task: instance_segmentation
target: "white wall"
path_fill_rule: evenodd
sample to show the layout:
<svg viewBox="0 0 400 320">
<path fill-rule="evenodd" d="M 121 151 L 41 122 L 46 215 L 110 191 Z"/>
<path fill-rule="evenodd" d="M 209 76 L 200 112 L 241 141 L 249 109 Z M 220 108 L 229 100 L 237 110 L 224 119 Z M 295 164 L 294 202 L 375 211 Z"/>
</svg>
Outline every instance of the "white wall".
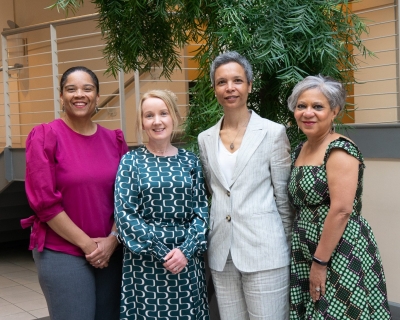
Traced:
<svg viewBox="0 0 400 320">
<path fill-rule="evenodd" d="M 387 282 L 389 300 L 393 302 L 400 303 L 400 211 L 400 160 L 370 159 L 366 159 L 365 163 L 366 165 L 364 180 L 364 187 L 362 215 L 367 219 L 371 226 L 375 235 L 382 258 Z"/>
</svg>

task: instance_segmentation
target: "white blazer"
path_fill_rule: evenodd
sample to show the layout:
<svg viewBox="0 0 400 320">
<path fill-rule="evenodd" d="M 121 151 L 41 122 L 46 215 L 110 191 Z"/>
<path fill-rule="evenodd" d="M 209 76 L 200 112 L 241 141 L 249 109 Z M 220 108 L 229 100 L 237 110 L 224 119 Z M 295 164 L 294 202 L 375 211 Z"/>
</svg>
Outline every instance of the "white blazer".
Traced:
<svg viewBox="0 0 400 320">
<path fill-rule="evenodd" d="M 198 138 L 200 152 L 200 156 L 207 185 L 212 197 L 210 219 L 210 229 L 208 239 L 208 258 L 210 268 L 217 271 L 223 271 L 230 249 L 233 262 L 238 269 L 245 272 L 253 272 L 278 268 L 290 265 L 290 240 L 294 213 L 288 201 L 287 185 L 290 173 L 290 147 L 284 126 L 260 117 L 253 110 L 237 156 L 237 160 L 230 186 L 225 180 L 218 162 L 218 151 L 219 133 L 223 116 L 216 125 L 201 133 Z"/>
</svg>

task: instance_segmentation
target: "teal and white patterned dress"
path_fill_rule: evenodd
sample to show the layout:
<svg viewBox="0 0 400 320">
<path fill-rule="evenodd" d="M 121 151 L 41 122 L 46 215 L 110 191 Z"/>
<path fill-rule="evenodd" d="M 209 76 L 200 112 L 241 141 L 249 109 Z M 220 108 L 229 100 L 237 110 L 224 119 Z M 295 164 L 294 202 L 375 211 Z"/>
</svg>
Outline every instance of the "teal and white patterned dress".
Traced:
<svg viewBox="0 0 400 320">
<path fill-rule="evenodd" d="M 181 320 L 188 319 L 209 320 L 209 315 L 203 254 L 207 250 L 208 206 L 203 176 L 200 162 L 194 154 L 180 148 L 177 155 L 165 157 L 155 156 L 143 146 L 126 154 L 121 160 L 116 180 L 115 191 L 115 221 L 124 245 L 123 275 L 121 293 L 120 319 L 131 320 L 171 319 Z M 188 259 L 188 265 L 178 274 L 172 274 L 163 267 L 163 258 L 172 248 L 179 248 Z"/>
<path fill-rule="evenodd" d="M 391 319 L 387 298 L 386 283 L 381 260 L 375 239 L 369 224 L 361 215 L 363 178 L 364 165 L 362 155 L 357 147 L 347 139 L 339 138 L 330 143 L 326 151 L 322 166 L 293 166 L 302 148 L 302 144 L 298 146 L 292 154 L 292 170 L 289 183 L 289 199 L 296 209 L 296 214 L 293 230 L 291 262 L 290 315 L 290 320 L 340 320 L 344 319 L 353 320 L 364 320 L 368 319 L 383 320 Z M 309 293 L 309 275 L 312 257 L 317 247 L 330 206 L 330 197 L 327 180 L 326 163 L 331 152 L 335 148 L 342 149 L 360 161 L 359 170 L 358 184 L 353 206 L 353 210 L 343 234 L 332 256 L 327 268 L 327 274 L 326 293 L 314 304 Z"/>
</svg>

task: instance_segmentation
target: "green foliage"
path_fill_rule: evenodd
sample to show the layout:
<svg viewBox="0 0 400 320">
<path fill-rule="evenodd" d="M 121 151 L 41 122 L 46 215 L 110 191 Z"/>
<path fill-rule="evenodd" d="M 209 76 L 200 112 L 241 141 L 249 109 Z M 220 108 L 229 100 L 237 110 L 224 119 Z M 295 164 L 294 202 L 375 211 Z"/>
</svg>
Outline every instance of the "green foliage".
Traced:
<svg viewBox="0 0 400 320">
<path fill-rule="evenodd" d="M 67 16 L 70 10 L 75 14 L 80 6 L 83 5 L 84 0 L 57 0 L 57 2 L 52 5 L 51 5 L 45 9 L 52 9 L 56 8 L 58 12 L 59 11 L 62 10 L 66 12 L 66 14 Z"/>
<path fill-rule="evenodd" d="M 212 61 L 219 53 L 228 50 L 235 50 L 247 57 L 254 69 L 253 93 L 249 97 L 249 107 L 262 116 L 287 126 L 289 139 L 293 145 L 303 138 L 298 131 L 292 113 L 286 108 L 286 101 L 294 85 L 306 76 L 320 73 L 331 76 L 345 83 L 353 82 L 353 71 L 357 69 L 357 61 L 353 49 L 357 48 L 363 55 L 370 54 L 361 41 L 361 34 L 367 31 L 364 23 L 348 7 L 348 1 L 329 0 L 129 0 L 91 0 L 97 5 L 100 15 L 99 24 L 107 43 L 104 53 L 109 65 L 109 71 L 115 75 L 120 67 L 126 72 L 131 70 L 148 71 L 155 67 L 162 67 L 164 76 L 169 77 L 176 68 L 180 68 L 180 59 L 178 49 L 191 42 L 202 43 L 195 56 L 199 64 L 200 75 L 191 91 L 191 99 L 188 118 L 185 124 L 185 136 L 190 148 L 195 150 L 197 145 L 197 134 L 215 124 L 223 112 L 215 100 L 209 77 L 209 68 Z M 66 6 L 83 2 L 76 0 L 57 0 L 58 4 Z"/>
<path fill-rule="evenodd" d="M 215 123 L 215 116 L 221 112 L 215 106 L 216 102 L 213 96 L 203 94 L 205 87 L 203 81 L 210 83 L 208 73 L 211 62 L 220 51 L 235 50 L 247 57 L 254 69 L 253 93 L 249 97 L 249 107 L 262 116 L 287 126 L 288 136 L 293 146 L 305 138 L 297 128 L 293 115 L 287 108 L 286 102 L 294 85 L 308 75 L 322 74 L 331 76 L 345 83 L 354 82 L 353 71 L 357 69 L 357 61 L 353 49 L 357 48 L 363 55 L 369 54 L 361 41 L 361 34 L 367 31 L 365 25 L 358 16 L 352 13 L 348 6 L 348 1 L 306 0 L 251 0 L 245 1 L 219 0 L 214 8 L 214 19 L 209 19 L 204 36 L 208 43 L 200 48 L 196 56 L 203 72 L 193 91 L 200 94 L 194 94 L 186 127 L 187 138 L 195 148 L 194 136 Z M 194 125 L 191 120 L 198 118 L 202 116 L 201 125 Z"/>
<path fill-rule="evenodd" d="M 161 75 L 169 78 L 175 69 L 180 69 L 180 55 L 179 48 L 190 42 L 197 42 L 199 34 L 199 27 L 205 22 L 201 19 L 204 1 L 196 0 L 92 0 L 99 10 L 99 26 L 106 43 L 104 55 L 108 63 L 108 71 L 116 76 L 120 69 L 126 72 L 134 70 L 145 72 L 157 67 L 163 68 Z M 69 8 L 75 4 L 78 8 L 80 0 L 59 0 L 53 5 L 59 8 Z"/>
</svg>

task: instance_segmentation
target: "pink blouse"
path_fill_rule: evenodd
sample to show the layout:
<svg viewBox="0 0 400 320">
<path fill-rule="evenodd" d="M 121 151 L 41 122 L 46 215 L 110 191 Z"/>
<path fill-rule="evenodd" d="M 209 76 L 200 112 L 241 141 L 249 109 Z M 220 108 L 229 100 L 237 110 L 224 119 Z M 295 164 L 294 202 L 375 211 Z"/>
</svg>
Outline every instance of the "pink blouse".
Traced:
<svg viewBox="0 0 400 320">
<path fill-rule="evenodd" d="M 90 237 L 108 237 L 114 221 L 113 214 L 114 203 L 113 198 L 114 182 L 120 159 L 129 150 L 121 130 L 109 130 L 97 124 L 97 132 L 90 136 L 84 136 L 75 132 L 67 126 L 63 120 L 57 119 L 48 124 L 42 124 L 34 128 L 29 135 L 26 144 L 26 191 L 29 203 L 36 215 L 20 221 L 23 228 L 32 226 L 29 249 L 37 248 L 39 252 L 46 248 L 78 256 L 84 255 L 81 249 L 56 234 L 46 223 L 64 210 L 72 221 Z"/>
</svg>

